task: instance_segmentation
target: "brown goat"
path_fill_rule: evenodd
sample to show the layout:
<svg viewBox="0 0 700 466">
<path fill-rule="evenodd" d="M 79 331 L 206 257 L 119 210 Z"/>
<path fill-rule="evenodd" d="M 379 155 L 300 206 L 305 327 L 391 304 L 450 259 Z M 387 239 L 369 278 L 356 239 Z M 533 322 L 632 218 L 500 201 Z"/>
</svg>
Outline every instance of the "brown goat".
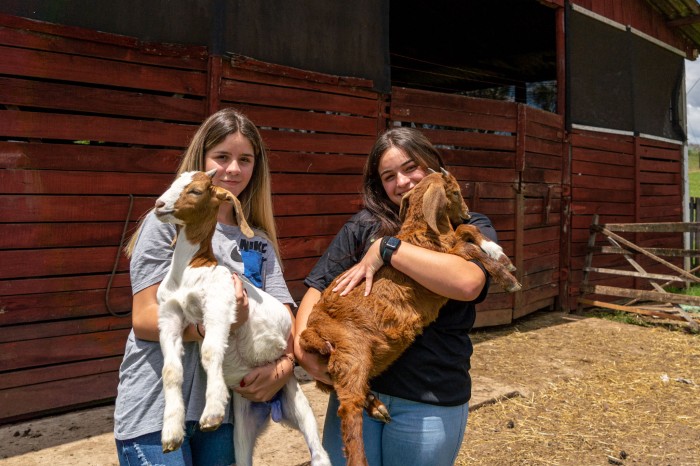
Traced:
<svg viewBox="0 0 700 466">
<path fill-rule="evenodd" d="M 334 292 L 331 286 L 327 288 L 309 316 L 306 329 L 301 336 L 300 343 L 304 351 L 317 353 L 328 358 L 328 371 L 334 387 L 317 382 L 320 389 L 336 390 L 340 405 L 338 411 L 348 466 L 367 465 L 362 434 L 362 411 L 364 407 L 373 418 L 388 422 L 390 418 L 385 406 L 369 392 L 369 380 L 387 369 L 414 341 L 427 325 L 434 321 L 447 299 L 430 291 L 404 274 L 391 267 L 382 267 L 376 274 L 371 293 L 365 297 L 363 287 L 354 288 L 346 297 Z M 400 212 L 403 224 L 397 236 L 400 240 L 432 250 L 480 260 L 496 281 L 509 291 L 520 289 L 520 285 L 510 273 L 514 268 L 500 247 L 483 236 L 475 226 L 460 225 L 455 233 L 453 224 L 459 224 L 470 216 L 457 182 L 452 175 L 444 172 L 430 174 L 418 183 L 402 200 Z"/>
</svg>

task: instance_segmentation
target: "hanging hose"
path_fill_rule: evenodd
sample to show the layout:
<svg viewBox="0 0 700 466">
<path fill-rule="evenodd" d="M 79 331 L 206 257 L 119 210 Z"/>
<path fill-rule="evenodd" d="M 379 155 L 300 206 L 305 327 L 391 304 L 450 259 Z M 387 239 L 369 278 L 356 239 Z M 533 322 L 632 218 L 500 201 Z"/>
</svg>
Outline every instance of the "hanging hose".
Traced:
<svg viewBox="0 0 700 466">
<path fill-rule="evenodd" d="M 125 317 L 131 314 L 131 308 L 129 311 L 122 313 L 118 313 L 112 309 L 109 303 L 109 296 L 112 284 L 118 265 L 120 255 L 128 227 L 134 202 L 134 196 L 129 193 L 130 202 L 119 244 L 117 250 L 113 268 L 109 278 L 105 294 L 105 304 L 108 311 L 113 317 Z"/>
</svg>

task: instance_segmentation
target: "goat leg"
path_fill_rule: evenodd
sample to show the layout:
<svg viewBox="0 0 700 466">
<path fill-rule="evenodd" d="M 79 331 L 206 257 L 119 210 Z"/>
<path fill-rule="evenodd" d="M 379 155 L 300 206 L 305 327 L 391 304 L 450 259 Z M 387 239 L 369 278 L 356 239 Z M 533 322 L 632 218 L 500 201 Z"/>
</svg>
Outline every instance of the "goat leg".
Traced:
<svg viewBox="0 0 700 466">
<path fill-rule="evenodd" d="M 520 290 L 522 286 L 516 278 L 500 260 L 495 260 L 491 257 L 480 247 L 473 243 L 458 240 L 456 244 L 451 248 L 450 253 L 457 255 L 466 259 L 475 259 L 479 261 L 489 273 L 494 280 L 499 284 L 508 292 L 514 292 Z M 504 253 L 502 257 L 510 263 L 510 261 Z M 490 243 L 495 245 L 495 243 L 488 241 Z"/>
<path fill-rule="evenodd" d="M 223 368 L 223 361 L 230 329 L 230 323 L 220 317 L 227 316 L 230 310 L 225 307 L 226 302 L 235 302 L 235 297 L 231 288 L 231 296 L 223 296 L 223 291 L 218 295 L 207 300 L 208 309 L 204 316 L 204 323 L 207 330 L 201 346 L 201 358 L 202 364 L 207 374 L 207 381 L 205 397 L 206 403 L 199 422 L 201 431 L 212 431 L 217 429 L 223 421 L 227 404 L 229 399 L 229 393 L 224 379 Z"/>
<path fill-rule="evenodd" d="M 158 315 L 159 335 L 160 344 L 163 357 L 162 379 L 164 395 L 164 403 L 163 424 L 161 436 L 162 450 L 166 453 L 174 451 L 180 448 L 184 440 L 185 410 L 182 392 L 183 376 L 183 368 L 181 357 L 183 353 L 182 336 L 182 330 L 184 326 L 184 317 L 181 309 L 176 300 L 168 300 L 161 304 Z"/>
<path fill-rule="evenodd" d="M 332 466 L 327 453 L 322 445 L 313 411 L 296 378 L 292 377 L 283 388 L 281 397 L 283 418 L 290 424 L 301 432 L 305 439 L 311 455 L 310 466 Z"/>
<path fill-rule="evenodd" d="M 386 407 L 373 393 L 369 392 L 366 398 L 364 407 L 369 416 L 377 420 L 387 423 L 391 422 L 391 418 L 389 413 Z"/>
</svg>

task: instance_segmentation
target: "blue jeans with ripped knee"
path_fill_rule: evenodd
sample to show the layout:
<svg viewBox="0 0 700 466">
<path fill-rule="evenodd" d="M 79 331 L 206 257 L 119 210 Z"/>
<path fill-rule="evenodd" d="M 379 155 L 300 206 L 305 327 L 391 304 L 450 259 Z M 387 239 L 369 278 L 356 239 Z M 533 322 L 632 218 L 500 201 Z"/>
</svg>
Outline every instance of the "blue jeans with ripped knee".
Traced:
<svg viewBox="0 0 700 466">
<path fill-rule="evenodd" d="M 233 424 L 222 424 L 216 431 L 204 432 L 199 430 L 197 421 L 190 421 L 186 423 L 185 436 L 181 449 L 166 454 L 162 452 L 161 435 L 160 431 L 147 434 L 128 440 L 116 440 L 118 458 L 120 466 L 140 466 L 144 465 L 161 466 L 227 466 L 235 464 L 235 456 L 233 442 Z"/>
<path fill-rule="evenodd" d="M 370 466 L 452 466 L 459 451 L 466 428 L 468 416 L 468 404 L 453 406 L 439 406 L 416 402 L 374 392 L 386 406 L 393 420 L 387 424 L 376 420 L 363 413 L 363 436 L 367 459 Z M 340 423 L 337 413 L 339 405 L 334 391 L 330 396 L 323 434 L 323 445 L 331 459 L 333 466 L 344 466 L 346 462 L 344 457 Z"/>
</svg>

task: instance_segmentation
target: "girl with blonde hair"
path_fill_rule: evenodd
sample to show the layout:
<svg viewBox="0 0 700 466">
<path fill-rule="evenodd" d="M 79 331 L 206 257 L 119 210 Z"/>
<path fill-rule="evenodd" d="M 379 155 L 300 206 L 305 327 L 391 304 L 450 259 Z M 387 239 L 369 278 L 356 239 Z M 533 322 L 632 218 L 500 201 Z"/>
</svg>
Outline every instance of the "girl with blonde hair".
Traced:
<svg viewBox="0 0 700 466">
<path fill-rule="evenodd" d="M 118 393 L 115 405 L 115 437 L 120 465 L 139 464 L 159 464 L 171 466 L 200 465 L 213 466 L 234 464 L 233 429 L 231 410 L 220 428 L 212 432 L 201 432 L 197 425 L 203 409 L 206 389 L 206 375 L 200 363 L 199 345 L 206 331 L 200 323 L 183 328 L 184 351 L 183 360 L 183 392 L 186 408 L 186 437 L 181 448 L 168 454 L 162 452 L 161 435 L 164 404 L 161 374 L 163 359 L 158 336 L 158 305 L 155 292 L 170 267 L 175 226 L 159 222 L 153 213 L 149 212 L 126 248 L 130 258 L 130 275 L 133 295 L 132 324 L 120 370 Z M 247 221 L 256 234 L 253 238 L 246 238 L 236 223 L 232 206 L 223 204 L 219 211 L 212 246 L 217 260 L 232 271 L 240 321 L 231 328 L 233 332 L 247 317 L 248 302 L 238 274 L 243 274 L 253 283 L 286 304 L 290 312 L 294 302 L 283 279 L 272 206 L 269 165 L 262 139 L 256 127 L 246 116 L 228 107 L 212 115 L 200 126 L 188 147 L 177 172 L 217 170 L 212 183 L 229 191 L 240 200 Z M 252 370 L 235 390 L 247 399 L 260 402 L 271 400 L 293 373 L 293 341 L 290 335 L 287 355 L 273 363 Z"/>
</svg>

